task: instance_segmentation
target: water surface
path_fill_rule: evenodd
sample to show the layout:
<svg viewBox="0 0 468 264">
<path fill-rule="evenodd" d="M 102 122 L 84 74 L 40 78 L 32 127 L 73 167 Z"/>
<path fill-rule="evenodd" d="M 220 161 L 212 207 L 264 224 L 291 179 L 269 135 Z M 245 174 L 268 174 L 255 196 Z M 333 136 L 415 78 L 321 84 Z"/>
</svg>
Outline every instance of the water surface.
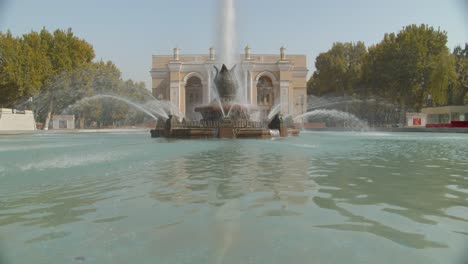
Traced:
<svg viewBox="0 0 468 264">
<path fill-rule="evenodd" d="M 468 148 L 468 135 L 456 134 L 354 133 L 321 133 L 303 132 L 300 137 L 270 140 L 179 140 L 151 139 L 147 133 L 83 134 L 44 134 L 0 137 L 0 263 L 466 263 L 468 259 Z"/>
</svg>

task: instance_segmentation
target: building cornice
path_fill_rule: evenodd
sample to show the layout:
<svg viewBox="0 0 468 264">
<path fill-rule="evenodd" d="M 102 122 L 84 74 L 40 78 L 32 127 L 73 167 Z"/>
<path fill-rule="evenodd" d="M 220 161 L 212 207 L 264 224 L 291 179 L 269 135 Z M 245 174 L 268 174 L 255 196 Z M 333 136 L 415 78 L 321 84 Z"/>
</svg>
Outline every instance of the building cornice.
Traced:
<svg viewBox="0 0 468 264">
<path fill-rule="evenodd" d="M 278 63 L 277 64 L 280 71 L 290 71 L 294 68 L 294 64 L 291 63 L 291 61 L 278 61 Z"/>
<path fill-rule="evenodd" d="M 169 71 L 174 72 L 180 72 L 182 66 L 182 62 L 178 61 L 172 61 L 168 63 L 168 67 Z"/>
</svg>

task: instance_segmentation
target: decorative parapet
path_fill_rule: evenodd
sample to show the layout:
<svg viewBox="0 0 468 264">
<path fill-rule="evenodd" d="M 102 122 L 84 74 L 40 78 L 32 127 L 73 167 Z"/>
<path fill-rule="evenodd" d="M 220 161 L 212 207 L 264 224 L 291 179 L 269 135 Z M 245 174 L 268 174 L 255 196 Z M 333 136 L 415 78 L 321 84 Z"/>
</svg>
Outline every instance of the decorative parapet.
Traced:
<svg viewBox="0 0 468 264">
<path fill-rule="evenodd" d="M 209 53 L 210 61 L 215 61 L 216 59 L 216 52 L 215 48 L 211 47 L 209 50 Z"/>
<path fill-rule="evenodd" d="M 280 49 L 280 59 L 281 61 L 285 61 L 286 59 L 286 53 L 285 55 L 286 48 L 282 46 Z"/>
</svg>

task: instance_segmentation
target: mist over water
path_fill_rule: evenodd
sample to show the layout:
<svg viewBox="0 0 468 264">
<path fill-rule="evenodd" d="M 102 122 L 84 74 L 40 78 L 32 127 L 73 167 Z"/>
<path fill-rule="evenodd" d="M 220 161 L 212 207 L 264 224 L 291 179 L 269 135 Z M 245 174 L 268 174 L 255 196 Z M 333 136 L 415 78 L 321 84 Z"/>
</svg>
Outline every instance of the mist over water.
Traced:
<svg viewBox="0 0 468 264">
<path fill-rule="evenodd" d="M 99 94 L 94 96 L 84 98 L 67 107 L 66 109 L 62 111 L 62 114 L 73 114 L 79 112 L 82 108 L 87 106 L 90 103 L 94 101 L 99 101 L 104 102 L 109 100 L 113 100 L 122 102 L 126 104 L 136 110 L 147 115 L 156 121 L 160 118 L 164 119 L 168 119 L 170 114 L 176 117 L 180 120 L 184 117 L 179 111 L 171 102 L 167 101 L 159 100 L 151 96 L 151 98 L 146 98 L 146 102 L 137 102 L 128 98 L 121 96 L 105 94 Z"/>
<path fill-rule="evenodd" d="M 367 123 L 363 121 L 354 115 L 346 112 L 335 110 L 317 109 L 298 116 L 294 118 L 296 121 L 300 121 L 301 118 L 307 118 L 312 119 L 316 118 L 320 120 L 330 120 L 334 122 L 341 122 L 343 125 L 343 127 L 357 129 L 368 129 Z"/>
<path fill-rule="evenodd" d="M 370 127 L 392 127 L 403 126 L 406 112 L 413 112 L 417 110 L 406 107 L 406 111 L 402 111 L 402 107 L 398 104 L 393 103 L 381 98 L 373 96 L 366 98 L 356 98 L 352 96 L 339 96 L 327 95 L 319 97 L 310 94 L 307 98 L 307 113 L 302 115 L 302 117 L 311 117 L 304 120 L 305 121 L 316 122 L 318 117 L 324 112 L 314 110 L 329 110 L 327 119 L 331 121 L 330 125 L 333 125 L 333 120 L 329 118 L 334 116 L 338 118 L 338 120 L 346 116 L 335 111 L 346 113 L 350 118 L 351 123 L 353 123 L 355 119 L 360 119 L 362 123 L 366 123 Z M 336 114 L 332 114 L 334 110 Z"/>
<path fill-rule="evenodd" d="M 155 120 L 157 120 L 157 117 L 154 115 L 152 113 L 142 106 L 127 99 L 121 97 L 109 95 L 98 95 L 85 99 L 90 100 L 97 99 L 108 98 L 124 102 L 129 105 L 143 112 L 154 119 Z M 167 118 L 167 114 L 165 117 Z"/>
</svg>

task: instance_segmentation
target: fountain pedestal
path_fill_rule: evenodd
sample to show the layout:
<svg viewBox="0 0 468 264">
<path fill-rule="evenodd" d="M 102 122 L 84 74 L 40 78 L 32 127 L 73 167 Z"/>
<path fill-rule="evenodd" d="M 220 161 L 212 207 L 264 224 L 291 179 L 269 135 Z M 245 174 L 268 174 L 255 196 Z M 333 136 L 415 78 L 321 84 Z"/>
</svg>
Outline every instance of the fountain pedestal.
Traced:
<svg viewBox="0 0 468 264">
<path fill-rule="evenodd" d="M 234 138 L 235 136 L 233 123 L 231 119 L 229 118 L 225 118 L 220 122 L 219 129 L 219 138 Z"/>
</svg>

